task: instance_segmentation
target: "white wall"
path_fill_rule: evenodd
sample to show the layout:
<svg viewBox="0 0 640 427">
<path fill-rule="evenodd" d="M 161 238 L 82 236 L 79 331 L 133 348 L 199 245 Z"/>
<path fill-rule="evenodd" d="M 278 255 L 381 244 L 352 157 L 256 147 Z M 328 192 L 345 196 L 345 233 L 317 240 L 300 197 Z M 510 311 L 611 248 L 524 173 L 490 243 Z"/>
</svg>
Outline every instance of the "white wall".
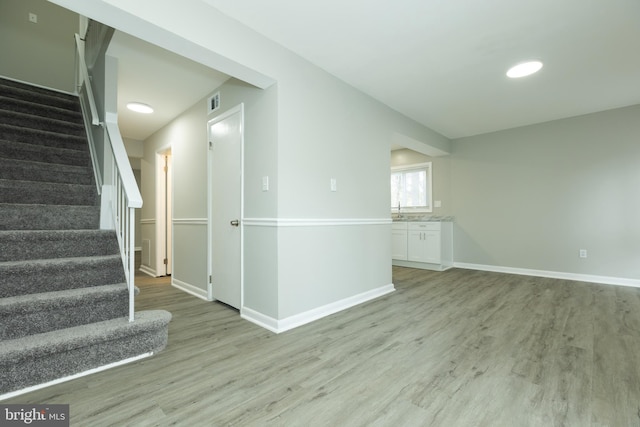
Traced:
<svg viewBox="0 0 640 427">
<path fill-rule="evenodd" d="M 640 142 L 640 105 L 457 140 L 453 141 L 452 168 L 453 210 L 456 220 L 454 249 L 456 262 L 632 279 L 640 279 Z M 579 249 L 588 249 L 588 259 L 579 259 Z"/>
<path fill-rule="evenodd" d="M 55 0 L 116 28 L 180 53 L 229 73 L 260 85 L 277 81 L 277 147 L 267 150 L 265 174 L 275 178 L 274 191 L 263 204 L 254 203 L 256 181 L 262 172 L 247 178 L 247 215 L 255 215 L 261 229 L 247 232 L 247 237 L 269 243 L 248 257 L 259 264 L 260 253 L 277 260 L 277 269 L 262 264 L 267 273 L 278 278 L 261 285 L 257 272 L 247 272 L 247 289 L 254 285 L 257 294 L 271 294 L 271 289 L 277 284 L 277 304 L 263 304 L 257 312 L 275 320 L 281 320 L 389 285 L 391 280 L 389 205 L 389 149 L 395 134 L 448 149 L 446 139 L 365 95 L 283 48 L 201 2 L 166 3 L 160 8 L 151 0 L 132 2 L 116 0 L 77 2 Z M 305 226 L 292 226 L 281 221 L 270 221 L 275 213 L 279 219 L 299 221 Z M 329 191 L 330 178 L 337 179 L 338 192 Z M 194 173 L 201 173 L 201 163 L 193 163 Z M 180 204 L 177 195 L 180 184 L 175 182 L 176 205 Z M 252 301 L 244 291 L 248 304 L 258 304 L 258 298 Z M 202 47 L 208 52 L 201 57 L 195 58 Z M 174 171 L 177 177 L 180 160 L 176 160 Z M 188 180 L 193 185 L 202 185 L 203 181 Z M 175 271 L 179 272 L 176 246 Z M 368 152 L 366 160 L 362 161 L 362 152 Z M 327 221 L 319 224 L 314 219 L 322 219 Z M 143 161 L 143 182 L 146 176 Z"/>
<path fill-rule="evenodd" d="M 0 0 L 0 71 L 0 75 L 58 90 L 71 93 L 75 92 L 75 44 L 73 36 L 79 30 L 79 18 L 77 14 L 44 0 Z M 38 23 L 33 23 L 28 20 L 29 13 L 35 13 L 38 17 Z"/>
</svg>

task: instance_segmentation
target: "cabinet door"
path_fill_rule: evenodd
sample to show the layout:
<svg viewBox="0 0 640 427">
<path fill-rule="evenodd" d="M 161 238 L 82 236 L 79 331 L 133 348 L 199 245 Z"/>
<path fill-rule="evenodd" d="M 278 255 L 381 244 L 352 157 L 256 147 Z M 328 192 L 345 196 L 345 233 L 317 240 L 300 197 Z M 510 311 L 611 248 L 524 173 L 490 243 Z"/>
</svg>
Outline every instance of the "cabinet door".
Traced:
<svg viewBox="0 0 640 427">
<path fill-rule="evenodd" d="M 401 260 L 407 260 L 407 233 L 406 229 L 402 230 L 392 230 L 392 259 Z"/>
<path fill-rule="evenodd" d="M 441 232 L 434 230 L 429 230 L 422 233 L 425 237 L 424 243 L 425 251 L 424 256 L 425 262 L 436 264 L 441 264 Z"/>
<path fill-rule="evenodd" d="M 427 262 L 426 241 L 425 239 L 426 231 L 412 230 L 408 230 L 408 240 L 407 244 L 408 248 L 408 252 L 407 257 L 408 261 L 421 262 Z"/>
</svg>

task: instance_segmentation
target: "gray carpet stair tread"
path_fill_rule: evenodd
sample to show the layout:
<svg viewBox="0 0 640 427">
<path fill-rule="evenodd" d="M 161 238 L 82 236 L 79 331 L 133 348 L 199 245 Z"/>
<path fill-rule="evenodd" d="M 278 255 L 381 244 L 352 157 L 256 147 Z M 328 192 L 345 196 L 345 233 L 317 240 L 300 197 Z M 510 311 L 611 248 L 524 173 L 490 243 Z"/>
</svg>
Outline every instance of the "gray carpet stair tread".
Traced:
<svg viewBox="0 0 640 427">
<path fill-rule="evenodd" d="M 66 105 L 68 109 L 78 110 L 78 100 L 77 96 L 67 93 L 52 90 L 47 88 L 42 88 L 25 83 L 2 78 L 0 81 L 0 94 L 7 96 L 16 97 L 20 99 L 36 100 L 41 103 L 51 105 Z"/>
<path fill-rule="evenodd" d="M 128 299 L 129 293 L 126 282 L 117 284 L 25 295 L 0 299 L 0 322 L 4 325 L 0 330 L 0 341 L 22 337 L 85 324 L 127 316 L 129 309 Z"/>
<path fill-rule="evenodd" d="M 0 157 L 8 159 L 22 160 L 73 166 L 88 167 L 90 164 L 90 159 L 86 151 L 74 149 L 32 144 L 21 142 L 14 142 L 0 139 Z"/>
<path fill-rule="evenodd" d="M 111 255 L 120 253 L 115 232 L 111 230 L 87 229 L 89 230 L 0 230 L 0 262 L 9 261 L 61 258 L 91 256 Z"/>
<path fill-rule="evenodd" d="M 37 129 L 47 131 L 79 136 L 85 136 L 85 128 L 83 123 L 75 123 L 63 120 L 45 117 L 8 110 L 0 109 L 0 120 L 4 123 L 16 126 L 27 126 L 32 129 Z"/>
<path fill-rule="evenodd" d="M 15 363 L 27 359 L 37 358 L 47 354 L 69 351 L 76 348 L 88 346 L 100 341 L 113 341 L 134 334 L 159 329 L 167 326 L 171 318 L 171 314 L 163 310 L 148 310 L 137 312 L 135 322 L 129 322 L 126 317 L 88 324 L 51 332 L 33 335 L 14 340 L 3 341 L 0 347 L 0 366 L 7 363 Z"/>
<path fill-rule="evenodd" d="M 17 261 L 0 262 L 0 298 L 43 292 L 119 283 L 125 281 L 122 261 L 119 254 L 103 256 L 83 257 Z"/>
<path fill-rule="evenodd" d="M 65 121 L 77 122 L 82 119 L 81 111 L 73 110 L 65 108 L 61 108 L 55 105 L 48 105 L 17 98 L 5 96 L 0 91 L 0 109 L 32 115 Z"/>
<path fill-rule="evenodd" d="M 42 230 L 65 229 L 89 229 L 98 228 L 99 224 L 100 206 L 25 204 L 0 203 L 0 230 Z"/>
<path fill-rule="evenodd" d="M 34 161 L 6 158 L 0 157 L 0 179 L 7 179 L 56 183 L 81 184 L 88 185 L 93 183 L 93 172 L 89 167 L 83 166 L 66 165 Z"/>
<path fill-rule="evenodd" d="M 29 128 L 30 127 L 19 126 L 8 124 L 0 121 L 0 139 L 12 142 L 19 142 L 39 146 L 45 146 L 72 149 L 79 151 L 88 151 L 88 148 L 85 135 L 80 136 Z"/>
<path fill-rule="evenodd" d="M 77 184 L 27 181 L 8 179 L 0 179 L 0 192 L 3 202 L 7 203 L 30 204 L 71 205 L 96 205 L 95 187 L 89 184 Z"/>
</svg>

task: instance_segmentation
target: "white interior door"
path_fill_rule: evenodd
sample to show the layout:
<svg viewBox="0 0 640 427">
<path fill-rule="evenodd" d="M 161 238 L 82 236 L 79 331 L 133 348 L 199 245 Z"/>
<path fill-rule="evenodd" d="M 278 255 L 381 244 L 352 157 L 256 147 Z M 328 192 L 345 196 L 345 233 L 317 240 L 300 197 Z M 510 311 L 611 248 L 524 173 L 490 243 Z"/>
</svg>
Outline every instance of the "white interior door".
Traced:
<svg viewBox="0 0 640 427">
<path fill-rule="evenodd" d="M 243 159 L 243 106 L 242 104 L 208 122 L 209 147 L 210 229 L 210 254 L 212 297 L 233 307 L 240 309 L 242 302 L 242 241 Z"/>
</svg>

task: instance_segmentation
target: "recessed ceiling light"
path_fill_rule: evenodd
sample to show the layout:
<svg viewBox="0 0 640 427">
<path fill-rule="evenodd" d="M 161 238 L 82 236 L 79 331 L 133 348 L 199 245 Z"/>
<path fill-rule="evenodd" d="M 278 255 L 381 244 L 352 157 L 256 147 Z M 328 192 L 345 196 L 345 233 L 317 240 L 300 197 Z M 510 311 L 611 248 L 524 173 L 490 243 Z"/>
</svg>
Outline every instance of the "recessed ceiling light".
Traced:
<svg viewBox="0 0 640 427">
<path fill-rule="evenodd" d="M 540 70 L 543 66 L 542 62 L 538 61 L 529 61 L 527 62 L 520 63 L 512 67 L 507 71 L 506 75 L 511 78 L 518 78 L 527 76 L 535 73 Z"/>
<path fill-rule="evenodd" d="M 137 102 L 131 102 L 127 104 L 127 108 L 138 113 L 149 114 L 153 113 L 154 111 L 152 107 L 146 104 Z"/>
</svg>

